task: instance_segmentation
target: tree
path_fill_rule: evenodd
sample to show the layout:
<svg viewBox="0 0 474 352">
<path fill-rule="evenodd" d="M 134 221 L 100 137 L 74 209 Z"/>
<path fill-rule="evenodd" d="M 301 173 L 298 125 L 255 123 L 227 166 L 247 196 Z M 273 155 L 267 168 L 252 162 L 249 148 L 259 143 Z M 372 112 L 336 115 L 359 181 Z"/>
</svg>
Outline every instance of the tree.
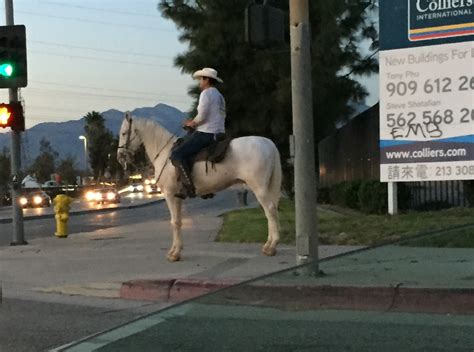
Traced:
<svg viewBox="0 0 474 352">
<path fill-rule="evenodd" d="M 227 101 L 227 131 L 234 136 L 257 134 L 271 138 L 277 144 L 284 159 L 288 157 L 288 138 L 292 131 L 291 88 L 291 71 L 289 50 L 272 49 L 254 50 L 244 39 L 244 13 L 249 0 L 161 0 L 158 7 L 164 17 L 172 20 L 181 32 L 180 40 L 188 45 L 188 50 L 175 58 L 175 65 L 188 74 L 203 67 L 215 67 L 225 82 L 219 88 Z M 362 2 L 346 5 L 346 0 L 310 1 L 310 15 L 312 26 L 312 68 L 315 118 L 314 129 L 317 142 L 335 130 L 335 123 L 348 118 L 352 112 L 349 102 L 362 102 L 367 95 L 366 90 L 354 79 L 354 75 L 366 75 L 377 71 L 378 67 L 375 57 L 366 58 L 361 48 L 361 43 L 368 39 L 373 41 L 373 50 L 377 44 L 377 31 L 369 13 L 366 9 L 367 5 Z M 268 2 L 288 12 L 288 0 L 275 0 Z M 199 90 L 194 85 L 188 92 L 197 99 Z"/>
<path fill-rule="evenodd" d="M 6 189 L 8 185 L 10 182 L 11 175 L 10 174 L 10 168 L 11 166 L 10 161 L 10 157 L 8 149 L 4 148 L 1 154 L 0 155 L 0 192 L 5 189 Z"/>
<path fill-rule="evenodd" d="M 47 139 L 43 137 L 40 141 L 40 153 L 33 163 L 29 169 L 29 173 L 36 175 L 36 179 L 41 183 L 48 181 L 55 172 L 55 166 L 58 153 L 52 148 L 50 143 Z"/>
<path fill-rule="evenodd" d="M 63 183 L 70 184 L 76 184 L 76 177 L 78 174 L 78 172 L 75 167 L 76 162 L 75 158 L 71 156 L 67 156 L 66 158 L 61 160 L 57 168 L 57 172 L 60 176 Z"/>
<path fill-rule="evenodd" d="M 96 178 L 101 178 L 107 169 L 109 161 L 109 156 L 116 151 L 113 150 L 114 146 L 114 138 L 112 134 L 105 126 L 105 121 L 102 115 L 98 112 L 92 111 L 85 116 L 86 125 L 85 126 L 85 131 L 88 144 L 89 162 Z"/>
</svg>

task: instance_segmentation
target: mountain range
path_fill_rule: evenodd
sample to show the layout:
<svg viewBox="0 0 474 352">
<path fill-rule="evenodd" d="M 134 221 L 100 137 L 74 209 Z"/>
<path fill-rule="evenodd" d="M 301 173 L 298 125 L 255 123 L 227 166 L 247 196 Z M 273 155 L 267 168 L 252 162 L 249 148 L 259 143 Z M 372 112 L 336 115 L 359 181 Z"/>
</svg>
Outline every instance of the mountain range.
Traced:
<svg viewBox="0 0 474 352">
<path fill-rule="evenodd" d="M 40 139 L 45 138 L 50 142 L 53 149 L 58 152 L 60 159 L 69 156 L 75 157 L 79 167 L 84 167 L 84 146 L 83 141 L 79 139 L 80 134 L 84 136 L 85 118 L 80 119 L 64 122 L 53 122 L 41 123 L 29 129 L 22 134 L 22 164 L 26 166 L 33 162 L 39 153 Z M 163 104 L 159 104 L 154 107 L 148 107 L 138 108 L 130 112 L 133 116 L 151 119 L 159 123 L 172 132 L 177 134 L 182 132 L 181 126 L 182 122 L 187 116 L 185 113 L 171 106 Z M 106 126 L 114 135 L 118 135 L 123 118 L 124 112 L 112 109 L 102 113 Z M 10 148 L 10 133 L 0 134 L 0 152 L 5 147 Z"/>
</svg>

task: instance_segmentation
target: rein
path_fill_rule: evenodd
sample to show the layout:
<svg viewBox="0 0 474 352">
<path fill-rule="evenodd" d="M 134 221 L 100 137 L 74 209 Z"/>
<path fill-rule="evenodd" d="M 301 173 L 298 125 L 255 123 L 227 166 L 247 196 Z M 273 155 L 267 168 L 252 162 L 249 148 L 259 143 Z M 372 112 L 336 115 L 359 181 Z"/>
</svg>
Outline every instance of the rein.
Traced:
<svg viewBox="0 0 474 352">
<path fill-rule="evenodd" d="M 176 136 L 172 135 L 171 137 L 164 146 L 157 154 L 154 159 L 153 162 L 157 159 L 166 147 L 173 139 Z M 164 170 L 168 163 L 169 159 L 170 158 L 167 158 L 156 180 L 157 183 L 160 179 L 164 171 Z"/>
</svg>

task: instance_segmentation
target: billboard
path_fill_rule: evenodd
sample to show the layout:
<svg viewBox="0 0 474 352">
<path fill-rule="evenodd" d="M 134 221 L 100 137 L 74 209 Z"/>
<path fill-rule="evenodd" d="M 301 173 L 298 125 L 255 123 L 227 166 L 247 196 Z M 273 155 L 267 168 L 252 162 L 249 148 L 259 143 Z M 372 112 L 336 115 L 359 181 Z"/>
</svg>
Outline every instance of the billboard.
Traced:
<svg viewBox="0 0 474 352">
<path fill-rule="evenodd" d="M 414 181 L 474 179 L 474 0 L 402 0 L 393 5 L 394 0 L 381 0 L 380 15 L 381 35 L 380 70 L 380 162 L 382 182 L 407 182 Z"/>
</svg>

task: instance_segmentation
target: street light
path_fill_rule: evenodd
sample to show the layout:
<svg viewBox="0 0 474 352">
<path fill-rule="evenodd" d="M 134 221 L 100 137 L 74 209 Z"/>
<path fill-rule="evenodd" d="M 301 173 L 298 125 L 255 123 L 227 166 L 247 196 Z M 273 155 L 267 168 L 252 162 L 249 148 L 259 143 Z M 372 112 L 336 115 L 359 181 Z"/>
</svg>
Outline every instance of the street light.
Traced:
<svg viewBox="0 0 474 352">
<path fill-rule="evenodd" d="M 84 148 L 85 162 L 85 169 L 87 173 L 89 169 L 88 161 L 88 157 L 87 142 L 87 138 L 84 136 L 82 135 L 78 137 L 80 138 L 78 139 L 83 140 L 84 144 Z"/>
</svg>

